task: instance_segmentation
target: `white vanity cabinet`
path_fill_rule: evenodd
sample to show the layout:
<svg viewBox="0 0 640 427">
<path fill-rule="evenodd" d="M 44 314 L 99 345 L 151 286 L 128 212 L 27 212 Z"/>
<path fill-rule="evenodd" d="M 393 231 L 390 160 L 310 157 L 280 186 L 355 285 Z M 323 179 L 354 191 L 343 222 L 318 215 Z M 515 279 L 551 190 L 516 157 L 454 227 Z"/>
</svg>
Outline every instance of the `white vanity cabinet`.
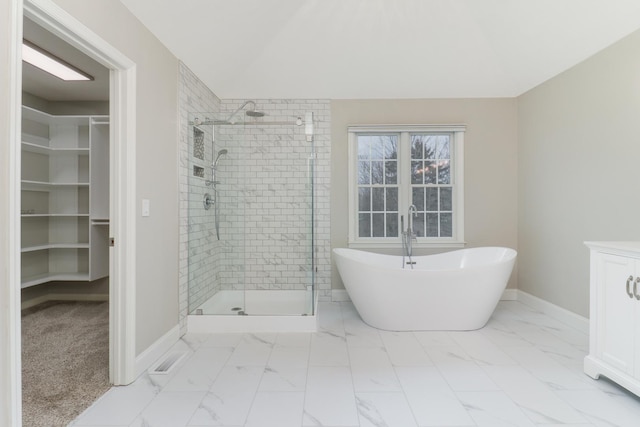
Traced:
<svg viewBox="0 0 640 427">
<path fill-rule="evenodd" d="M 109 129 L 107 116 L 56 116 L 44 113 L 28 107 L 23 107 L 22 139 L 21 224 L 22 288 L 52 281 L 91 281 L 108 276 L 109 190 Z"/>
<path fill-rule="evenodd" d="M 590 342 L 589 353 L 584 362 L 584 372 L 593 378 L 603 375 L 621 385 L 635 394 L 640 396 L 640 242 L 585 242 L 590 249 Z"/>
</svg>

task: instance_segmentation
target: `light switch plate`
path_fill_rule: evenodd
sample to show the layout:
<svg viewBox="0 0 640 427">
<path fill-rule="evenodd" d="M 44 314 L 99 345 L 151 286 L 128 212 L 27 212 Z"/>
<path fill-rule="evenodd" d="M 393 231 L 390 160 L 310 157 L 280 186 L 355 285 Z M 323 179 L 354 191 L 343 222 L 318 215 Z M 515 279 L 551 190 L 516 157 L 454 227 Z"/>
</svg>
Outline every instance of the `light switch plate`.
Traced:
<svg viewBox="0 0 640 427">
<path fill-rule="evenodd" d="M 143 217 L 147 217 L 150 216 L 150 200 L 148 199 L 142 199 L 142 215 Z"/>
</svg>

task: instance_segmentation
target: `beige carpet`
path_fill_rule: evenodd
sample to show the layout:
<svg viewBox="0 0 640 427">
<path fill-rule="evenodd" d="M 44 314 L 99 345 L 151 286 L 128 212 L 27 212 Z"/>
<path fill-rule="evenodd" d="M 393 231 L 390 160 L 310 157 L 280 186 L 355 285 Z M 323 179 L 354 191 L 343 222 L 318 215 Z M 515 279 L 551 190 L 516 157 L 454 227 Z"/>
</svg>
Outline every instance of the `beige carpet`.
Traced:
<svg viewBox="0 0 640 427">
<path fill-rule="evenodd" d="M 43 304 L 22 312 L 22 347 L 23 423 L 24 427 L 57 426 L 66 426 L 109 388 L 108 373 L 108 302 L 57 302 Z"/>
</svg>

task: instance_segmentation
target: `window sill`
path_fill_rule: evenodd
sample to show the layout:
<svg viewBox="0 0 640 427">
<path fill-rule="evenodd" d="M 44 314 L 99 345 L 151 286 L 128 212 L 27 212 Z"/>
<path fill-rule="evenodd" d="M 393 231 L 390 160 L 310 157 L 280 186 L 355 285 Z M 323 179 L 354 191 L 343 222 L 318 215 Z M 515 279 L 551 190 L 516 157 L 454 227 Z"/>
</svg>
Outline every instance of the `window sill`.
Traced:
<svg viewBox="0 0 640 427">
<path fill-rule="evenodd" d="M 402 242 L 349 242 L 348 247 L 355 249 L 402 249 Z M 412 248 L 417 249 L 433 248 L 437 249 L 442 248 L 442 249 L 455 248 L 465 248 L 466 242 L 462 241 L 455 241 L 423 242 L 417 242 L 413 241 Z"/>
</svg>

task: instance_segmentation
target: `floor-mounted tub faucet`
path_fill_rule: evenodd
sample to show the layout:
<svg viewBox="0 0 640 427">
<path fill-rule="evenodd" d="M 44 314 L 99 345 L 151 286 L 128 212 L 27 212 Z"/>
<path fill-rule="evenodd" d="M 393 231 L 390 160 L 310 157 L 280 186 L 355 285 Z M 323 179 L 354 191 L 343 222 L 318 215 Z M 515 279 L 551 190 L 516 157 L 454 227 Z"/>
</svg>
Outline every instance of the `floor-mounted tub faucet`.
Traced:
<svg viewBox="0 0 640 427">
<path fill-rule="evenodd" d="M 404 269 L 406 264 L 410 265 L 412 269 L 415 264 L 411 259 L 412 255 L 412 244 L 413 240 L 417 240 L 417 236 L 413 230 L 412 226 L 413 222 L 412 218 L 417 217 L 417 209 L 414 205 L 409 206 L 407 215 L 408 219 L 407 224 L 407 228 L 402 233 L 403 257 L 403 267 Z M 401 215 L 401 229 L 404 228 L 404 220 Z M 405 263 L 405 257 L 409 257 L 409 261 Z"/>
</svg>

